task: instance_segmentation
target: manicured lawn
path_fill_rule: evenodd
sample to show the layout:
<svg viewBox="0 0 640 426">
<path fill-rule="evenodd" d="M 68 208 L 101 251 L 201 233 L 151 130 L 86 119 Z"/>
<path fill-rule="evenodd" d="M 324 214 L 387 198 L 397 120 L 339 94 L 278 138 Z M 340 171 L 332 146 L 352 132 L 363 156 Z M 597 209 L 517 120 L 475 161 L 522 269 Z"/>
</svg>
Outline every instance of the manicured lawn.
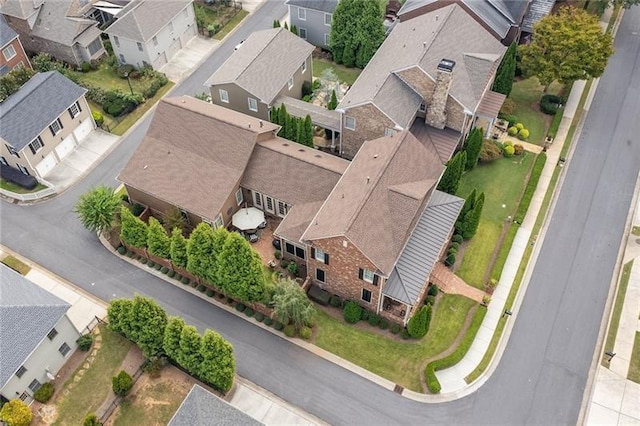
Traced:
<svg viewBox="0 0 640 426">
<path fill-rule="evenodd" d="M 235 27 L 250 13 L 243 9 L 238 12 L 226 25 L 224 25 L 222 29 L 215 34 L 213 38 L 217 40 L 221 40 L 235 28 Z"/>
<path fill-rule="evenodd" d="M 0 179 L 0 187 L 5 190 L 20 194 L 31 193 L 39 191 L 48 188 L 44 185 L 38 183 L 35 188 L 30 190 L 22 187 L 11 182 L 9 182 L 3 179 Z"/>
<path fill-rule="evenodd" d="M 105 90 L 118 89 L 125 93 L 130 93 L 130 89 L 126 78 L 121 78 L 115 71 L 115 70 L 104 61 L 97 70 L 84 73 L 79 73 L 79 78 L 82 83 L 101 88 Z M 129 78 L 133 91 L 141 93 L 150 86 L 151 80 L 144 77 L 138 78 Z"/>
<path fill-rule="evenodd" d="M 423 372 L 424 361 L 441 353 L 451 346 L 460 332 L 468 312 L 477 303 L 463 296 L 443 294 L 432 317 L 430 329 L 427 335 L 419 341 L 399 341 L 384 337 L 380 334 L 358 329 L 319 310 L 317 332 L 315 340 L 316 345 L 368 370 L 411 390 L 422 392 L 420 378 Z"/>
<path fill-rule="evenodd" d="M 10 255 L 9 255 L 0 261 L 4 264 L 22 275 L 26 275 L 31 269 L 30 267 L 18 259 Z"/>
<path fill-rule="evenodd" d="M 491 264 L 493 254 L 508 216 L 513 216 L 517 209 L 519 201 L 535 156 L 530 153 L 526 152 L 521 156 L 516 156 L 509 158 L 502 158 L 488 164 L 480 165 L 463 176 L 458 191 L 458 196 L 467 197 L 475 187 L 478 193 L 484 192 L 485 200 L 480 224 L 477 233 L 467 244 L 462 262 L 456 273 L 469 284 L 483 290 L 485 284 L 484 279 L 486 273 Z"/>
<path fill-rule="evenodd" d="M 102 342 L 94 360 L 79 381 L 74 382 L 74 378 L 78 371 L 65 384 L 65 388 L 70 388 L 71 383 L 75 383 L 66 397 L 62 392 L 55 402 L 57 406 L 58 414 L 56 425 L 79 425 L 87 413 L 96 411 L 103 403 L 111 391 L 111 382 L 112 376 L 116 375 L 120 369 L 122 362 L 132 346 L 131 342 L 117 334 L 112 332 L 105 325 L 100 325 Z"/>
<path fill-rule="evenodd" d="M 540 85 L 536 76 L 528 79 L 522 80 L 514 83 L 510 98 L 515 102 L 516 106 L 513 115 L 517 116 L 519 120 L 530 132 L 530 136 L 527 142 L 542 145 L 546 135 L 546 131 L 552 119 L 552 117 L 542 113 L 539 108 L 539 101 L 543 94 L 544 86 Z M 557 83 L 553 83 L 548 92 L 550 94 L 558 94 L 562 86 Z"/>
<path fill-rule="evenodd" d="M 620 319 L 630 275 L 633 264 L 633 260 L 623 266 L 623 267 L 613 308 L 603 352 L 613 351 L 616 337 L 618 330 Z M 608 357 L 603 357 L 601 363 L 605 367 L 609 367 Z"/>
<path fill-rule="evenodd" d="M 321 77 L 324 70 L 332 67 L 340 83 L 347 83 L 348 85 L 352 85 L 360 74 L 362 70 L 358 68 L 348 68 L 342 65 L 340 65 L 322 58 L 313 58 L 313 76 L 317 78 Z"/>
<path fill-rule="evenodd" d="M 640 384 L 640 332 L 636 331 L 635 336 L 633 349 L 629 367 L 627 379 Z"/>
</svg>

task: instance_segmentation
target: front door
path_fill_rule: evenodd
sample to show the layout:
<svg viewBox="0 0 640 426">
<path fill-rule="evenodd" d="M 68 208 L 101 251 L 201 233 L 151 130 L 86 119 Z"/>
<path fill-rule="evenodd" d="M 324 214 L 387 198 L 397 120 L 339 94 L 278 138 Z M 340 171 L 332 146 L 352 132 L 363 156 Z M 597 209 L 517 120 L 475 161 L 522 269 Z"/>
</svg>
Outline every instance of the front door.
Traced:
<svg viewBox="0 0 640 426">
<path fill-rule="evenodd" d="M 253 198 L 254 206 L 260 209 L 264 209 L 263 204 L 262 194 L 258 192 L 253 191 Z"/>
</svg>

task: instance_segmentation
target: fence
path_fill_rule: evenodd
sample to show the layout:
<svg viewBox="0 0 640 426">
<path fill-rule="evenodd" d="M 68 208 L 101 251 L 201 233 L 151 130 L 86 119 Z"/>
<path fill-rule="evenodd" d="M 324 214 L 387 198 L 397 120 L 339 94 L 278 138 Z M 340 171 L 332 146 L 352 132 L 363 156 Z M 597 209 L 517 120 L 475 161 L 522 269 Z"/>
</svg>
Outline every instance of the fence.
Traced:
<svg viewBox="0 0 640 426">
<path fill-rule="evenodd" d="M 36 200 L 56 194 L 57 192 L 53 186 L 34 192 L 21 194 L 10 191 L 0 188 L 0 194 L 6 197 L 11 198 L 15 200 L 23 202 Z"/>
<path fill-rule="evenodd" d="M 82 331 L 82 333 L 87 334 L 88 334 L 92 333 L 93 329 L 99 324 L 108 324 L 103 320 L 96 316 L 94 316 L 94 317 L 91 321 Z"/>
<path fill-rule="evenodd" d="M 125 397 L 126 396 L 116 396 L 114 400 L 106 409 L 104 413 L 99 417 L 101 425 L 105 423 L 113 413 L 117 407 L 121 404 Z M 138 379 L 142 376 L 143 372 L 143 368 L 146 363 L 145 360 L 138 368 L 132 377 L 134 386 Z"/>
</svg>

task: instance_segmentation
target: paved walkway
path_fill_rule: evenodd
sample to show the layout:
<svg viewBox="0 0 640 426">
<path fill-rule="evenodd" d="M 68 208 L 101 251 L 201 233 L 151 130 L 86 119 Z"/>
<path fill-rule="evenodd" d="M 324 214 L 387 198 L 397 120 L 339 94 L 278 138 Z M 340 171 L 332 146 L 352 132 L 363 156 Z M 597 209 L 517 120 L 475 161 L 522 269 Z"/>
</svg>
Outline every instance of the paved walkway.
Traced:
<svg viewBox="0 0 640 426">
<path fill-rule="evenodd" d="M 438 288 L 445 293 L 450 294 L 459 294 L 481 303 L 486 293 L 468 284 L 454 273 L 442 263 L 438 262 L 434 267 L 431 276 L 431 281 L 438 285 Z"/>
</svg>

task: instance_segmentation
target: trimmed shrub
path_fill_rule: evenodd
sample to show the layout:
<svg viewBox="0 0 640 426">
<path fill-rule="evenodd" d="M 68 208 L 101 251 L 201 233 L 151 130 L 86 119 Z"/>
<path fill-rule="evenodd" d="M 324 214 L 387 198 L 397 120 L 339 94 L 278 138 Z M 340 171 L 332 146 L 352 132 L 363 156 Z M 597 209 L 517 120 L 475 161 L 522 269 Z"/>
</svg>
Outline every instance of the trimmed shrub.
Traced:
<svg viewBox="0 0 640 426">
<path fill-rule="evenodd" d="M 244 312 L 246 308 L 247 307 L 243 304 L 239 302 L 235 305 L 235 309 L 240 312 Z"/>
<path fill-rule="evenodd" d="M 505 115 L 501 117 L 501 118 L 505 120 L 509 123 L 509 127 L 515 126 L 516 123 L 519 122 L 519 118 L 517 116 L 513 115 Z"/>
<path fill-rule="evenodd" d="M 399 332 L 403 329 L 402 328 L 399 324 L 395 323 L 394 322 L 391 326 L 391 330 L 390 328 L 391 333 L 396 334 L 401 333 Z"/>
<path fill-rule="evenodd" d="M 89 351 L 93 343 L 94 339 L 92 334 L 84 334 L 77 339 L 76 342 L 78 344 L 78 348 L 82 351 Z"/>
<path fill-rule="evenodd" d="M 162 266 L 160 270 L 162 272 L 160 273 L 167 274 L 169 272 L 169 268 L 165 267 L 167 266 Z"/>
<path fill-rule="evenodd" d="M 463 237 L 459 234 L 454 234 L 451 240 L 452 242 L 461 243 L 463 242 Z"/>
<path fill-rule="evenodd" d="M 97 125 L 100 126 L 104 123 L 104 118 L 101 112 L 97 111 L 92 111 L 92 116 Z"/>
<path fill-rule="evenodd" d="M 454 264 L 456 260 L 456 256 L 453 254 L 449 254 L 446 258 L 444 262 L 445 265 L 449 267 L 453 265 Z"/>
<path fill-rule="evenodd" d="M 309 81 L 304 81 L 302 85 L 302 95 L 303 97 L 312 95 L 313 93 L 313 87 L 311 82 Z"/>
<path fill-rule="evenodd" d="M 508 145 L 504 147 L 503 152 L 505 157 L 512 157 L 515 151 L 515 149 L 512 145 Z"/>
<path fill-rule="evenodd" d="M 273 319 L 269 317 L 265 317 L 264 320 L 264 324 L 268 326 L 271 326 L 273 323 Z"/>
<path fill-rule="evenodd" d="M 44 403 L 48 402 L 52 396 L 55 390 L 54 386 L 51 382 L 47 382 L 42 385 L 33 395 L 34 399 L 39 402 Z"/>
<path fill-rule="evenodd" d="M 112 377 L 112 388 L 114 393 L 118 396 L 126 396 L 133 386 L 133 380 L 131 376 L 125 371 L 121 370 L 116 376 Z"/>
<path fill-rule="evenodd" d="M 262 313 L 258 312 L 256 312 L 254 316 L 254 317 L 258 322 L 262 322 L 263 321 L 265 317 Z"/>
<path fill-rule="evenodd" d="M 514 155 L 522 155 L 524 151 L 524 149 L 522 145 L 520 144 L 515 144 L 514 147 Z"/>
<path fill-rule="evenodd" d="M 149 262 L 147 258 L 142 257 L 140 260 L 141 263 L 143 264 L 147 264 Z"/>
<path fill-rule="evenodd" d="M 407 329 L 405 328 L 404 330 L 403 328 L 400 334 L 401 338 L 406 340 L 410 338 L 411 337 Z"/>
<path fill-rule="evenodd" d="M 525 128 L 523 123 L 519 123 L 521 122 L 517 123 L 516 123 L 515 127 L 516 127 L 518 131 L 519 131 Z"/>
<path fill-rule="evenodd" d="M 141 215 L 143 212 L 145 208 L 145 207 L 138 203 L 134 203 L 132 207 L 132 211 L 133 215 L 137 217 Z"/>
<path fill-rule="evenodd" d="M 279 250 L 275 250 L 274 253 L 274 258 L 278 260 L 281 259 L 282 255 L 281 251 Z"/>
<path fill-rule="evenodd" d="M 201 292 L 205 292 L 206 291 L 206 287 L 203 285 L 201 284 L 197 286 L 197 290 Z"/>
<path fill-rule="evenodd" d="M 458 250 L 456 248 L 452 247 L 450 247 L 447 252 L 448 256 L 450 254 L 455 254 L 453 255 L 457 254 Z"/>
<path fill-rule="evenodd" d="M 436 394 L 440 393 L 441 389 L 441 386 L 435 374 L 433 363 L 429 363 L 426 368 L 425 373 L 427 386 L 430 392 Z"/>
<path fill-rule="evenodd" d="M 101 424 L 97 416 L 93 413 L 88 413 L 85 417 L 82 424 L 84 426 L 101 426 Z"/>
<path fill-rule="evenodd" d="M 555 115 L 559 107 L 563 100 L 558 96 L 550 94 L 546 94 L 541 97 L 540 103 L 540 109 L 544 114 L 551 115 Z"/>
<path fill-rule="evenodd" d="M 331 296 L 329 303 L 332 307 L 337 308 L 341 306 L 342 305 L 342 301 L 340 297 L 336 295 Z"/>
<path fill-rule="evenodd" d="M 407 329 L 411 337 L 418 339 L 424 337 L 427 333 L 429 329 L 431 316 L 431 305 L 425 305 L 420 308 L 409 320 L 407 327 Z"/>
<path fill-rule="evenodd" d="M 434 284 L 433 284 L 429 286 L 428 292 L 428 296 L 437 296 L 439 292 L 438 286 Z"/>
<path fill-rule="evenodd" d="M 182 277 L 183 279 L 182 275 L 181 275 L 177 273 L 174 274 L 174 279 L 178 281 L 181 281 Z"/>
<path fill-rule="evenodd" d="M 380 322 L 381 321 L 381 317 L 376 314 L 372 314 L 374 313 L 370 314 L 368 321 L 369 324 L 373 326 L 377 326 Z"/>
<path fill-rule="evenodd" d="M 516 105 L 514 100 L 510 98 L 506 98 L 503 103 L 499 113 L 500 116 L 508 116 L 512 115 L 515 110 L 516 106 Z"/>
<path fill-rule="evenodd" d="M 127 250 L 125 254 L 127 257 L 132 258 L 134 254 L 132 251 Z"/>
<path fill-rule="evenodd" d="M 488 140 L 485 140 L 482 145 L 481 150 L 479 156 L 479 161 L 485 163 L 490 162 L 502 157 L 502 152 L 496 143 Z"/>
<path fill-rule="evenodd" d="M 312 285 L 308 293 L 308 297 L 312 300 L 324 306 L 328 305 L 331 298 L 331 294 L 325 290 L 324 290 L 317 286 Z"/>
<path fill-rule="evenodd" d="M 546 161 L 546 154 L 542 153 L 537 156 L 528 182 L 519 204 L 518 209 L 514 217 L 514 221 L 522 223 L 529 207 L 531 201 L 539 180 Z"/>
<path fill-rule="evenodd" d="M 255 312 L 252 308 L 248 307 L 247 308 L 244 312 L 246 316 L 251 317 L 253 316 Z"/>
<path fill-rule="evenodd" d="M 435 304 L 436 296 L 428 295 L 425 300 L 425 304 L 433 306 Z"/>
<path fill-rule="evenodd" d="M 154 269 L 160 271 L 162 267 L 162 265 L 158 263 L 159 264 L 156 264 L 154 265 Z"/>
<path fill-rule="evenodd" d="M 296 333 L 295 326 L 291 324 L 290 324 L 286 326 L 285 326 L 283 331 L 286 336 L 290 338 L 294 337 Z"/>
<path fill-rule="evenodd" d="M 361 315 L 360 320 L 367 321 L 369 320 L 370 316 L 371 315 L 373 314 L 368 311 L 363 309 Z"/>
<path fill-rule="evenodd" d="M 290 262 L 287 267 L 287 270 L 295 277 L 297 277 L 298 276 L 299 268 L 296 262 Z"/>
<path fill-rule="evenodd" d="M 280 266 L 285 269 L 287 269 L 288 268 L 289 262 L 287 259 L 282 259 L 280 262 Z"/>
<path fill-rule="evenodd" d="M 383 330 L 384 330 L 388 329 L 389 325 L 389 322 L 385 319 L 381 319 L 378 324 L 378 327 Z"/>
<path fill-rule="evenodd" d="M 116 251 L 121 255 L 124 255 L 126 252 L 126 248 L 123 246 L 119 246 Z"/>
<path fill-rule="evenodd" d="M 299 334 L 300 338 L 305 339 L 303 340 L 308 340 L 311 338 L 312 334 L 312 329 L 308 327 L 304 326 L 300 328 Z"/>
<path fill-rule="evenodd" d="M 509 136 L 516 136 L 519 130 L 516 126 L 512 126 L 510 127 L 509 127 L 507 132 Z"/>
<path fill-rule="evenodd" d="M 187 277 L 182 277 L 181 280 L 180 280 L 182 284 L 187 285 L 190 283 L 190 279 Z"/>
<path fill-rule="evenodd" d="M 343 311 L 343 315 L 346 322 L 352 324 L 356 323 L 361 320 L 362 312 L 362 308 L 356 302 L 352 301 L 348 301 L 345 305 Z"/>
<path fill-rule="evenodd" d="M 281 322 L 277 321 L 275 321 L 273 325 L 273 328 L 278 331 L 282 331 L 284 327 L 284 326 Z"/>
<path fill-rule="evenodd" d="M 451 249 L 455 249 L 457 251 L 459 249 L 460 245 L 460 243 L 454 242 L 452 242 L 449 248 Z"/>
<path fill-rule="evenodd" d="M 151 268 L 153 268 L 155 266 L 155 262 L 149 260 L 147 263 L 147 266 Z"/>
<path fill-rule="evenodd" d="M 518 138 L 522 140 L 526 140 L 529 138 L 530 134 L 529 130 L 524 128 L 518 132 Z"/>
</svg>

